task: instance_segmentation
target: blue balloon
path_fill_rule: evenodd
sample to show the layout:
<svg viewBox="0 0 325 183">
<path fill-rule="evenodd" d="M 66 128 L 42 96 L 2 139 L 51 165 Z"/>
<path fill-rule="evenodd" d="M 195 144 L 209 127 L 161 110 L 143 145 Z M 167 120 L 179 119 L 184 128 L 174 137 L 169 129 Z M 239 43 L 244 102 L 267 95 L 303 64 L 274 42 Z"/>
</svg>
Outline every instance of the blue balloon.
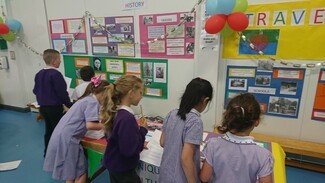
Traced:
<svg viewBox="0 0 325 183">
<path fill-rule="evenodd" d="M 206 12 L 208 15 L 212 15 L 217 14 L 215 10 L 217 9 L 218 1 L 219 0 L 207 0 L 206 3 Z"/>
<path fill-rule="evenodd" d="M 223 14 L 227 15 L 231 14 L 233 9 L 234 9 L 236 2 L 236 0 L 207 0 L 206 5 L 206 10 L 208 15 L 219 14 Z"/>
<path fill-rule="evenodd" d="M 13 19 L 9 19 L 5 21 L 5 23 L 10 29 L 10 30 L 18 32 L 16 31 L 19 31 L 22 26 L 21 22 L 17 21 L 19 20 Z"/>
</svg>

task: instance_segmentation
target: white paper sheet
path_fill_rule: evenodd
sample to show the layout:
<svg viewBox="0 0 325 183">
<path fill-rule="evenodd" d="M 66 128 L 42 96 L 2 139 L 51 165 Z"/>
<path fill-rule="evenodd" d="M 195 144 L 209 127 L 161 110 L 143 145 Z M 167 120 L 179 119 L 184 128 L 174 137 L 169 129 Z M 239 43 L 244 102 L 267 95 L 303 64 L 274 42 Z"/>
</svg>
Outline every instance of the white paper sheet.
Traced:
<svg viewBox="0 0 325 183">
<path fill-rule="evenodd" d="M 0 171 L 4 171 L 13 170 L 17 168 L 18 168 L 19 164 L 20 166 L 21 160 L 16 160 L 18 161 L 13 161 L 4 163 L 0 163 Z"/>
</svg>

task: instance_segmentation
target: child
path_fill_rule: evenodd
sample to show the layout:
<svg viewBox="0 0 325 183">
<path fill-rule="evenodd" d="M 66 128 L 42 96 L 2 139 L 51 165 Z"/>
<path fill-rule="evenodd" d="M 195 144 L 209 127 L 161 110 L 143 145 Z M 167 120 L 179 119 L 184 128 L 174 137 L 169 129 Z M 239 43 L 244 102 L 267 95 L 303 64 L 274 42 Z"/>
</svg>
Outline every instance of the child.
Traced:
<svg viewBox="0 0 325 183">
<path fill-rule="evenodd" d="M 43 59 L 46 63 L 46 67 L 38 72 L 35 77 L 35 84 L 33 92 L 36 96 L 37 101 L 40 106 L 40 113 L 44 117 L 45 123 L 45 128 L 44 143 L 45 141 L 44 157 L 45 157 L 47 146 L 53 131 L 58 123 L 62 116 L 64 111 L 63 104 L 69 108 L 72 106 L 67 90 L 67 86 L 62 74 L 56 69 L 59 68 L 61 62 L 60 57 L 60 53 L 53 49 L 48 49 L 43 52 Z"/>
<path fill-rule="evenodd" d="M 72 94 L 71 98 L 75 101 L 77 101 L 84 93 L 87 87 L 90 82 L 91 78 L 95 76 L 95 74 L 93 68 L 89 66 L 85 66 L 80 69 L 80 76 L 81 78 L 84 82 L 80 84 L 77 86 Z"/>
<path fill-rule="evenodd" d="M 142 99 L 143 83 L 141 79 L 133 75 L 125 75 L 117 79 L 116 82 L 108 87 L 104 96 L 101 114 L 102 123 L 104 123 L 105 130 L 109 133 L 108 138 L 108 144 L 106 148 L 102 163 L 105 168 L 108 169 L 111 183 L 141 183 L 140 179 L 135 170 L 139 162 L 139 155 L 144 147 L 145 136 L 147 133 L 147 124 L 145 120 L 140 120 L 140 128 L 135 118 L 133 110 L 129 107 L 132 105 L 137 106 L 141 99 Z"/>
<path fill-rule="evenodd" d="M 253 129 L 259 125 L 260 119 L 260 106 L 252 94 L 247 93 L 245 94 L 241 94 L 231 99 L 223 115 L 222 125 L 218 127 L 219 132 L 224 133 L 222 137 L 210 139 L 207 144 L 203 152 L 205 159 L 200 175 L 201 180 L 204 182 L 243 182 L 256 183 L 258 178 L 259 183 L 272 183 L 273 159 L 272 154 L 268 150 L 257 145 L 249 135 Z"/>
<path fill-rule="evenodd" d="M 213 93 L 213 89 L 209 81 L 199 78 L 194 78 L 187 86 L 180 103 L 179 109 L 172 110 L 166 117 L 163 125 L 163 129 L 160 141 L 161 146 L 164 147 L 161 163 L 160 170 L 159 182 L 169 182 L 186 183 L 184 182 L 192 183 L 199 182 L 200 158 L 200 145 L 202 141 L 203 129 L 203 123 L 200 117 L 200 113 L 204 111 L 208 103 L 211 101 Z"/>
<path fill-rule="evenodd" d="M 110 83 L 100 80 L 100 76 L 98 77 L 92 78 L 91 82 L 88 86 L 84 94 L 68 111 L 62 118 L 55 129 L 50 140 L 45 159 L 43 169 L 46 171 L 53 171 L 52 178 L 58 180 L 64 180 L 68 183 L 78 182 L 83 183 L 87 180 L 87 161 L 80 143 L 81 138 L 85 135 L 87 129 L 97 130 L 101 130 L 103 126 L 99 122 L 99 110 L 105 88 Z"/>
</svg>

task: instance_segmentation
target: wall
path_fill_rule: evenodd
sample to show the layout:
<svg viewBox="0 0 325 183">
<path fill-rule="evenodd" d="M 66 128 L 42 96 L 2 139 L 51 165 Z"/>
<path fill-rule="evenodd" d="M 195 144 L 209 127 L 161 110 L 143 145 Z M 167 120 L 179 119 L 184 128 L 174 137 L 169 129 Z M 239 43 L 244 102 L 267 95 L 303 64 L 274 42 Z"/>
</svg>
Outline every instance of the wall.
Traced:
<svg viewBox="0 0 325 183">
<path fill-rule="evenodd" d="M 24 41 L 40 52 L 50 47 L 49 39 L 48 20 L 54 19 L 82 17 L 87 10 L 95 16 L 113 16 L 130 15 L 135 17 L 135 42 L 139 42 L 138 15 L 145 14 L 177 12 L 190 11 L 197 1 L 195 0 L 184 0 L 180 1 L 170 0 L 148 0 L 148 9 L 125 11 L 121 11 L 121 2 L 110 0 L 98 0 L 94 1 L 90 0 L 28 0 L 29 5 L 23 0 L 6 0 L 9 18 L 14 18 L 22 22 L 23 26 L 22 32 Z M 219 123 L 223 110 L 226 70 L 226 64 L 255 65 L 256 63 L 251 60 L 223 60 L 219 59 L 220 55 L 219 46 L 217 51 L 207 50 L 202 51 L 196 46 L 195 55 L 195 59 L 169 59 L 168 94 L 168 100 L 145 98 L 141 101 L 145 114 L 165 116 L 170 110 L 178 106 L 181 95 L 184 90 L 187 83 L 194 77 L 200 76 L 207 79 L 214 85 L 214 98 L 207 112 L 203 113 L 202 118 L 204 122 L 204 129 L 211 131 L 215 123 Z M 25 107 L 27 103 L 35 101 L 35 97 L 32 92 L 34 84 L 33 78 L 37 71 L 44 67 L 41 57 L 32 53 L 16 41 L 9 44 L 9 51 L 1 51 L 0 55 L 6 55 L 13 50 L 16 54 L 16 60 L 9 60 L 10 64 L 10 68 L 8 71 L 0 70 L 0 103 L 3 104 L 21 107 Z M 301 103 L 300 114 L 298 119 L 291 119 L 268 116 L 264 116 L 261 125 L 254 131 L 262 133 L 297 139 L 306 140 L 323 143 L 325 140 L 325 136 L 320 136 L 324 131 L 324 123 L 312 121 L 310 118 L 313 104 L 313 100 L 307 100 L 307 96 L 315 96 L 316 79 L 318 75 L 317 71 L 307 70 L 305 81 L 305 86 Z M 197 18 L 196 45 L 199 45 L 199 37 L 202 26 L 199 18 Z M 281 2 L 284 0 L 268 0 L 267 2 Z M 137 44 L 136 55 L 139 56 L 139 46 Z M 252 0 L 248 2 L 257 3 L 261 1 Z M 135 111 L 139 114 L 139 108 L 135 106 Z M 63 63 L 60 69 L 63 72 Z M 200 15 L 200 9 L 196 14 Z"/>
</svg>

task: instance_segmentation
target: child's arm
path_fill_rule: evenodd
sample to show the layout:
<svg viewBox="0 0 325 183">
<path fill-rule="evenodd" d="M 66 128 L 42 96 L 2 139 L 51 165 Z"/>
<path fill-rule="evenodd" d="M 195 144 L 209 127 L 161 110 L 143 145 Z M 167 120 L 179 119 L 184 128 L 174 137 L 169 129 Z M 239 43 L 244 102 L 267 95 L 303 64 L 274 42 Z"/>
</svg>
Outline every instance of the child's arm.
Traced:
<svg viewBox="0 0 325 183">
<path fill-rule="evenodd" d="M 181 159 L 182 166 L 188 183 L 196 183 L 196 175 L 195 171 L 193 158 L 195 149 L 195 146 L 197 145 L 186 143 L 185 142 L 182 150 Z"/>
<path fill-rule="evenodd" d="M 86 126 L 87 130 L 99 130 L 103 129 L 103 125 L 101 123 L 97 122 L 86 122 Z"/>
<path fill-rule="evenodd" d="M 210 165 L 209 164 L 206 160 L 204 160 L 202 168 L 200 174 L 200 178 L 202 182 L 208 182 L 211 178 L 213 171 L 213 167 Z"/>
<path fill-rule="evenodd" d="M 273 174 L 270 174 L 264 177 L 260 177 L 259 179 L 259 183 L 272 183 L 273 182 L 272 175 Z"/>
</svg>

